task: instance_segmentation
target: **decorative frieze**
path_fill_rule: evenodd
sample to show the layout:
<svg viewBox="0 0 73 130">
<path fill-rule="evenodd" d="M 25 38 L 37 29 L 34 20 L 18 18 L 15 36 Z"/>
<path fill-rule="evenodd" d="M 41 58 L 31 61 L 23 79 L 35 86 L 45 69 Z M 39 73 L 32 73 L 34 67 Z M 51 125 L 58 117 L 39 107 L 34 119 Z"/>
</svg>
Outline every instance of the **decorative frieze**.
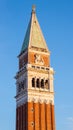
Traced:
<svg viewBox="0 0 73 130">
<path fill-rule="evenodd" d="M 26 95 L 16 100 L 16 104 L 17 104 L 17 106 L 19 106 L 27 102 L 34 102 L 34 103 L 39 103 L 42 104 L 42 103 L 48 104 L 51 103 L 51 104 L 54 104 L 54 99 L 52 95 L 49 96 L 46 96 L 46 95 L 42 97 L 42 94 L 41 95 L 36 95 L 36 94 L 33 95 L 32 93 L 31 95 L 28 94 L 28 95 Z M 35 96 L 34 96 L 35 95 Z"/>
</svg>

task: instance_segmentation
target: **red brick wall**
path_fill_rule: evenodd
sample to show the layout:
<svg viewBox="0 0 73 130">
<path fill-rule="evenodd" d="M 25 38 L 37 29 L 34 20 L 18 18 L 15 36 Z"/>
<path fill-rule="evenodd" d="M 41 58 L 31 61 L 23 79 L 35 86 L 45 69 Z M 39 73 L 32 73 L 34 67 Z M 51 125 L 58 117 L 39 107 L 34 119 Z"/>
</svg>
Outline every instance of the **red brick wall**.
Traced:
<svg viewBox="0 0 73 130">
<path fill-rule="evenodd" d="M 28 130 L 34 130 L 34 111 L 32 111 L 33 109 L 33 102 L 29 103 L 28 104 Z M 32 123 L 33 123 L 33 124 L 32 125 Z"/>
<path fill-rule="evenodd" d="M 40 124 L 41 130 L 45 130 L 45 104 L 43 103 L 44 104 L 40 104 L 40 121 L 41 123 Z"/>
<path fill-rule="evenodd" d="M 41 56 L 44 61 L 44 66 L 46 66 L 46 67 L 50 66 L 50 58 L 46 55 L 42 55 L 41 53 Z M 35 62 L 35 55 L 34 57 L 35 53 L 30 53 L 29 51 L 28 58 L 28 62 L 32 64 L 35 64 L 34 60 Z"/>
<path fill-rule="evenodd" d="M 18 130 L 18 107 L 16 110 L 16 130 Z"/>
<path fill-rule="evenodd" d="M 55 118 L 54 109 L 54 105 L 50 106 L 52 107 L 52 124 L 53 130 L 55 130 Z"/>
<path fill-rule="evenodd" d="M 40 123 L 39 125 L 40 119 L 40 114 L 39 107 L 39 103 L 34 103 L 34 115 L 35 125 L 35 129 L 33 130 L 40 130 Z"/>
<path fill-rule="evenodd" d="M 54 106 L 50 104 L 44 104 L 46 103 L 39 104 L 41 103 L 36 103 L 30 102 L 32 103 L 27 103 L 22 105 L 16 109 L 16 130 L 55 130 L 55 123 L 54 110 Z"/>
<path fill-rule="evenodd" d="M 51 115 L 50 104 L 46 104 L 45 106 L 46 116 L 46 130 L 52 130 L 51 127 Z"/>
</svg>

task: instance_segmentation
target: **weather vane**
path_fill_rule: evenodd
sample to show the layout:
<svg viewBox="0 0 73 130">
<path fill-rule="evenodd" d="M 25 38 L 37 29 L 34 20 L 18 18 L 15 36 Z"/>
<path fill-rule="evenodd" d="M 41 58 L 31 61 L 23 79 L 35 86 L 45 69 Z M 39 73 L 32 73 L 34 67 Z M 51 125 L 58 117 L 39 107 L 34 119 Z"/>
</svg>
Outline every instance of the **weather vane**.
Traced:
<svg viewBox="0 0 73 130">
<path fill-rule="evenodd" d="M 32 7 L 32 12 L 35 12 L 36 8 L 36 6 L 34 4 Z"/>
</svg>

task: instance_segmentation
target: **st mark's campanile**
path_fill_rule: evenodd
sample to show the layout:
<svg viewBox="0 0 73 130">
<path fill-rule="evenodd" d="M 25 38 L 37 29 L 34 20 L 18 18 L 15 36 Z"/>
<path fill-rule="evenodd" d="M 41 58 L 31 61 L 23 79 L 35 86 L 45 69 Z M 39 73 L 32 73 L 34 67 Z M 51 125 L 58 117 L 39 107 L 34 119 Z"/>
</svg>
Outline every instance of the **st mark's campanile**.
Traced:
<svg viewBox="0 0 73 130">
<path fill-rule="evenodd" d="M 55 125 L 54 100 L 54 92 L 53 79 L 54 71 L 52 67 L 51 69 L 50 62 L 50 52 L 46 44 L 46 42 L 44 38 L 39 24 L 37 19 L 35 10 L 35 6 L 33 6 L 32 8 L 31 17 L 28 26 L 23 43 L 19 56 L 18 55 L 19 61 L 19 69 L 15 77 L 16 79 L 16 119 L 16 130 L 55 130 Z"/>
</svg>

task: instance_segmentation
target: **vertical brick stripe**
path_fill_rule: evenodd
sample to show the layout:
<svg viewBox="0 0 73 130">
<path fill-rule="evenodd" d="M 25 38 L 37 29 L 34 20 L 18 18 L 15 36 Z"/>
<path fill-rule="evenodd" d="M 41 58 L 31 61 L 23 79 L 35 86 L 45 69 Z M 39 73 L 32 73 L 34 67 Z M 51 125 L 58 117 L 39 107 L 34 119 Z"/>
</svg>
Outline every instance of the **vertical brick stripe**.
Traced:
<svg viewBox="0 0 73 130">
<path fill-rule="evenodd" d="M 18 107 L 16 110 L 16 130 L 18 130 Z"/>
<path fill-rule="evenodd" d="M 34 111 L 35 116 L 34 121 L 35 119 L 35 129 L 33 130 L 40 130 L 39 127 L 40 127 L 39 124 L 39 103 L 34 103 L 34 109 L 35 113 Z"/>
<path fill-rule="evenodd" d="M 52 117 L 52 104 L 50 102 L 50 107 L 51 119 L 51 130 L 53 130 L 53 126 Z"/>
<path fill-rule="evenodd" d="M 20 130 L 21 130 L 21 121 L 22 123 L 21 116 L 22 116 L 21 113 L 21 105 L 20 108 L 20 116 L 19 114 L 20 118 L 20 122 L 19 120 L 20 126 Z"/>
<path fill-rule="evenodd" d="M 46 118 L 47 130 L 52 130 L 51 127 L 51 113 L 50 104 L 46 104 Z"/>
<path fill-rule="evenodd" d="M 19 109 L 19 120 L 18 127 L 19 129 L 17 130 L 20 130 L 20 106 Z"/>
<path fill-rule="evenodd" d="M 41 104 L 39 102 L 39 130 L 41 130 Z"/>
<path fill-rule="evenodd" d="M 22 120 L 23 122 L 22 117 L 22 105 L 21 108 L 21 130 L 22 130 Z"/>
<path fill-rule="evenodd" d="M 34 125 L 33 130 L 35 130 L 35 103 L 33 101 L 33 110 L 32 111 L 33 115 L 33 119 Z"/>
<path fill-rule="evenodd" d="M 28 130 L 28 103 L 26 103 L 25 106 L 25 130 Z"/>
<path fill-rule="evenodd" d="M 41 130 L 45 130 L 45 106 L 43 102 L 41 105 Z"/>
<path fill-rule="evenodd" d="M 18 108 L 18 130 L 19 130 L 19 106 Z"/>
<path fill-rule="evenodd" d="M 54 113 L 55 115 L 54 110 L 54 105 L 51 105 L 52 113 L 52 130 L 55 130 L 55 116 Z"/>
<path fill-rule="evenodd" d="M 33 106 L 33 102 L 29 102 L 28 105 L 28 130 L 33 130 L 34 129 L 34 125 L 31 124 L 34 123 L 33 118 L 33 114 L 32 110 Z"/>
<path fill-rule="evenodd" d="M 25 103 L 23 106 L 23 130 L 25 130 Z"/>
<path fill-rule="evenodd" d="M 22 106 L 22 130 L 23 130 L 23 104 Z"/>
<path fill-rule="evenodd" d="M 45 130 L 47 130 L 47 108 L 45 103 Z"/>
<path fill-rule="evenodd" d="M 18 130 L 19 130 L 19 107 L 18 109 Z"/>
</svg>

